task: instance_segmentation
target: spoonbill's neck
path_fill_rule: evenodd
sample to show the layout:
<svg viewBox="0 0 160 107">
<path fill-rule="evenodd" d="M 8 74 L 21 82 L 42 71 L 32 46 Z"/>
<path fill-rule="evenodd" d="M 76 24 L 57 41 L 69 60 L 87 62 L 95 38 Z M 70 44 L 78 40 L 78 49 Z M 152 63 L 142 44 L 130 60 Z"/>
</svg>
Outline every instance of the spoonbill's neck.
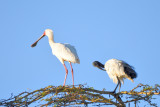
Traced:
<svg viewBox="0 0 160 107">
<path fill-rule="evenodd" d="M 53 38 L 53 34 L 51 35 L 49 35 L 48 38 L 50 46 L 52 47 L 54 44 L 55 43 Z"/>
</svg>

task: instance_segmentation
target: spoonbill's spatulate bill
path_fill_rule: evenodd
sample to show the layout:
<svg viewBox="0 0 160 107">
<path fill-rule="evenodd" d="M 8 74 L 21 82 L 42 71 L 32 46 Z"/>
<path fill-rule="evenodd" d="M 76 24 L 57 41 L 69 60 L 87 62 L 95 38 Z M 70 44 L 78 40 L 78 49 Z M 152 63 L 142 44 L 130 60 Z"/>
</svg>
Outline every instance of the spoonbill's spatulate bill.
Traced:
<svg viewBox="0 0 160 107">
<path fill-rule="evenodd" d="M 104 65 L 98 61 L 94 61 L 93 64 L 93 66 L 98 67 L 98 68 L 107 72 L 111 80 L 112 78 L 113 82 L 117 84 L 117 85 L 113 92 L 115 92 L 119 84 L 119 92 L 121 87 L 121 82 L 123 85 L 124 81 L 123 79 L 127 78 L 128 79 L 132 81 L 133 83 L 133 79 L 137 77 L 137 73 L 135 72 L 134 68 L 127 63 L 123 61 L 115 59 L 111 59 L 109 60 L 104 64 L 106 65 Z"/>
<path fill-rule="evenodd" d="M 65 69 L 66 73 L 64 82 L 63 86 L 65 86 L 66 80 L 68 73 L 68 71 L 65 65 L 64 61 L 68 61 L 70 63 L 71 69 L 72 74 L 73 86 L 74 84 L 74 78 L 72 65 L 71 63 L 77 63 L 79 64 L 80 62 L 76 49 L 74 48 L 75 47 L 69 44 L 55 43 L 53 39 L 53 31 L 50 29 L 46 29 L 43 34 L 36 42 L 31 45 L 31 47 L 35 47 L 40 39 L 41 39 L 45 36 L 48 36 L 50 46 L 52 50 L 52 52 L 60 61 L 63 65 Z"/>
<path fill-rule="evenodd" d="M 31 45 L 31 47 L 35 47 L 40 39 L 41 39 L 46 35 L 43 34 L 38 40 Z"/>
</svg>

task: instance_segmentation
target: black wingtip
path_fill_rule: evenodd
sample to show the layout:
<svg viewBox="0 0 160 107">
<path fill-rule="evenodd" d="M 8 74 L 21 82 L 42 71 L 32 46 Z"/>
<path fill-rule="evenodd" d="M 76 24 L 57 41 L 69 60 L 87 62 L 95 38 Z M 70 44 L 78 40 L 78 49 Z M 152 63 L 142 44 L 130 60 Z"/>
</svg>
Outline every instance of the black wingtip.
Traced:
<svg viewBox="0 0 160 107">
<path fill-rule="evenodd" d="M 124 70 L 127 75 L 132 78 L 132 79 L 137 78 L 137 74 L 133 67 L 131 66 L 126 66 L 128 67 L 124 67 Z"/>
</svg>

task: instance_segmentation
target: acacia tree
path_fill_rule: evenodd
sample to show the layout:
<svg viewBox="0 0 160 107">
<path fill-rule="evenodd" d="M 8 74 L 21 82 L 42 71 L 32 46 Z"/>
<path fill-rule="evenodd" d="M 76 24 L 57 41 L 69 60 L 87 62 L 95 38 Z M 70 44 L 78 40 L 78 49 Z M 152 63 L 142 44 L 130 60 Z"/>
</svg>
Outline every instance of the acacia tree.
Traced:
<svg viewBox="0 0 160 107">
<path fill-rule="evenodd" d="M 156 84 L 155 86 L 152 86 L 140 84 L 136 86 L 136 87 L 129 91 L 122 91 L 118 93 L 108 92 L 110 91 L 105 91 L 105 89 L 101 90 L 97 90 L 92 87 L 89 87 L 85 85 L 69 86 L 48 86 L 44 88 L 30 92 L 23 92 L 18 95 L 14 96 L 12 95 L 10 98 L 6 99 L 2 99 L 0 102 L 0 106 L 15 107 L 27 107 L 31 104 L 35 102 L 39 102 L 37 105 L 37 107 L 42 107 L 53 106 L 57 107 L 58 106 L 72 106 L 70 105 L 78 106 L 82 106 L 80 105 L 86 106 L 90 105 L 99 106 L 113 105 L 119 107 L 124 107 L 132 105 L 136 105 L 135 106 L 142 101 L 144 101 L 146 105 L 149 104 L 150 106 L 154 106 L 157 107 L 157 103 L 153 103 L 154 98 L 155 100 L 154 96 L 158 96 L 159 98 L 160 92 L 160 85 Z"/>
</svg>

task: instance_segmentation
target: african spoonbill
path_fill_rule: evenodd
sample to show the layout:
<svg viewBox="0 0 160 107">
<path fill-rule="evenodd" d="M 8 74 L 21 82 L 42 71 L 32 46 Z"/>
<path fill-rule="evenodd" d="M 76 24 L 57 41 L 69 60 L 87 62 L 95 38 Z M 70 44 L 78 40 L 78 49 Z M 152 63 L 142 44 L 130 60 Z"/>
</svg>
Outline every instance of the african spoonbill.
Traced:
<svg viewBox="0 0 160 107">
<path fill-rule="evenodd" d="M 64 82 L 63 86 L 65 86 L 66 80 L 68 73 L 68 71 L 64 62 L 64 61 L 68 61 L 69 62 L 71 67 L 72 76 L 73 86 L 74 84 L 74 77 L 72 65 L 71 63 L 76 63 L 80 64 L 80 62 L 76 49 L 74 48 L 75 47 L 69 44 L 55 43 L 54 39 L 53 38 L 53 31 L 50 29 L 46 29 L 43 34 L 36 42 L 31 45 L 31 47 L 35 47 L 40 39 L 41 39 L 45 36 L 48 36 L 49 44 L 52 50 L 52 52 L 60 61 L 63 65 L 65 69 L 66 73 Z"/>
</svg>

